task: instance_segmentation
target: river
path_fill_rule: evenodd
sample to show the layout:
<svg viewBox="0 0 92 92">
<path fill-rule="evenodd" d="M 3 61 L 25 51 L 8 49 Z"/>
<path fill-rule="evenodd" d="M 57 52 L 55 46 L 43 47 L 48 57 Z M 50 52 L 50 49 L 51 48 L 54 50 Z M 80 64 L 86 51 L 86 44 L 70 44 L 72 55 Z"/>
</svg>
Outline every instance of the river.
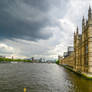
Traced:
<svg viewBox="0 0 92 92">
<path fill-rule="evenodd" d="M 14 64 L 8 63 L 4 64 L 0 64 L 0 92 L 24 92 L 23 89 L 26 88 L 27 90 L 27 92 L 92 92 L 92 82 L 91 80 L 87 80 L 81 77 L 66 69 L 56 64 L 45 64 L 37 63 L 39 64 L 25 63 L 16 63 Z"/>
</svg>

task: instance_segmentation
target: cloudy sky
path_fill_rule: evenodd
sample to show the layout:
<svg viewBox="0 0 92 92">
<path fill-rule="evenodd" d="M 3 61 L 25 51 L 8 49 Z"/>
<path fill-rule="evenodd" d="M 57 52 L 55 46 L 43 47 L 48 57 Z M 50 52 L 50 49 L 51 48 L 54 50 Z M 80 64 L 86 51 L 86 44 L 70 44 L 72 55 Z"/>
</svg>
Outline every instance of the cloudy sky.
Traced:
<svg viewBox="0 0 92 92">
<path fill-rule="evenodd" d="M 35 58 L 39 58 L 42 57 L 48 59 L 53 59 L 57 58 L 58 55 L 62 55 L 64 51 L 68 50 L 67 49 L 67 46 L 72 46 L 73 44 L 73 34 L 78 24 L 81 33 L 81 22 L 83 15 L 87 18 L 89 3 L 91 7 L 92 5 L 92 0 L 0 0 L 0 55 L 3 55 L 8 57 L 13 56 L 16 58 L 28 58 L 34 56 Z"/>
</svg>

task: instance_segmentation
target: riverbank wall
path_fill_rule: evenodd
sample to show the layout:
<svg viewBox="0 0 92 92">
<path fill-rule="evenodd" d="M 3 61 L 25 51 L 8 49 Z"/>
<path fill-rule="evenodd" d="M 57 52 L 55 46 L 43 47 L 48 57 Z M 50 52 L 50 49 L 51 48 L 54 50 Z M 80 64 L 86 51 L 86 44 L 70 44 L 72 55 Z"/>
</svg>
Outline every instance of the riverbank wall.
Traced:
<svg viewBox="0 0 92 92">
<path fill-rule="evenodd" d="M 88 80 L 92 80 L 92 74 L 90 74 L 83 72 L 78 71 L 67 65 L 62 64 L 58 64 L 61 66 L 65 68 L 78 75 L 79 76 L 80 76 Z"/>
</svg>

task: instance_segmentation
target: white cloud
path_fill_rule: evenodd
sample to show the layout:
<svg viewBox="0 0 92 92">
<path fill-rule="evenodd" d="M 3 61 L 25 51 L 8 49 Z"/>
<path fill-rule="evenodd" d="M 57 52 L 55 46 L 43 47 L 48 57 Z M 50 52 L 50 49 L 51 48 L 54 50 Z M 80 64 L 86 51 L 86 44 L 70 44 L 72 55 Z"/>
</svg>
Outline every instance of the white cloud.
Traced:
<svg viewBox="0 0 92 92">
<path fill-rule="evenodd" d="M 84 0 L 69 0 L 68 4 L 68 8 L 64 9 L 64 6 L 61 12 L 61 10 L 60 7 L 51 6 L 53 7 L 51 9 L 48 13 L 49 17 L 51 17 L 52 21 L 52 25 L 49 25 L 42 28 L 41 30 L 44 30 L 41 32 L 44 37 L 44 34 L 48 34 L 48 32 L 51 36 L 51 38 L 44 40 L 41 39 L 35 42 L 31 41 L 24 40 L 18 39 L 13 40 L 15 41 L 9 40 L 4 40 L 0 45 L 0 49 L 4 49 L 5 50 L 10 51 L 13 53 L 8 55 L 12 56 L 10 55 L 12 55 L 16 57 L 22 57 L 20 58 L 27 57 L 31 57 L 33 56 L 37 58 L 41 58 L 42 57 L 48 59 L 53 59 L 57 58 L 59 54 L 62 55 L 63 55 L 63 52 L 67 50 L 67 46 L 72 45 L 73 47 L 73 34 L 76 29 L 77 25 L 78 25 L 81 31 L 81 22 L 83 14 L 87 19 L 88 8 L 89 4 L 92 5 L 92 1 L 91 0 L 85 1 L 87 0 L 82 1 Z M 27 17 L 28 22 L 29 21 L 32 21 L 32 17 L 30 20 L 30 17 Z M 41 18 L 40 15 L 39 15 L 36 20 L 39 20 Z M 43 19 L 45 16 L 42 14 L 41 14 Z M 26 9 L 30 7 L 28 6 L 27 6 Z M 34 15 L 37 16 L 37 15 L 38 14 Z M 61 16 L 63 17 L 60 17 Z"/>
<path fill-rule="evenodd" d="M 7 56 L 7 57 L 13 54 L 14 52 L 15 54 L 15 49 L 13 47 L 9 46 L 8 45 L 4 43 L 0 43 L 0 55 Z"/>
<path fill-rule="evenodd" d="M 1 43 L 0 44 L 0 49 L 4 49 L 8 51 L 14 51 L 13 47 L 9 47 L 8 45 Z"/>
</svg>

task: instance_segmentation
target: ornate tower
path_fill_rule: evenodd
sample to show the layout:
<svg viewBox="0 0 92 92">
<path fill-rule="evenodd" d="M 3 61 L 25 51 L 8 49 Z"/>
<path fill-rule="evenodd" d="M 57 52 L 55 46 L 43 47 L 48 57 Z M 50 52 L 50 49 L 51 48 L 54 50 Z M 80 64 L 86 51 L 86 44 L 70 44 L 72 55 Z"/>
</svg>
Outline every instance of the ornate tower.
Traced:
<svg viewBox="0 0 92 92">
<path fill-rule="evenodd" d="M 85 38 L 84 40 L 85 31 L 84 33 L 85 27 L 85 20 L 83 15 L 82 24 L 82 46 L 81 48 L 82 52 L 81 58 L 82 57 L 81 61 L 82 59 L 81 64 L 82 68 L 81 66 L 81 71 L 84 72 L 84 59 L 85 61 L 84 57 L 85 53 L 84 55 L 85 51 L 85 47 L 84 44 Z"/>
<path fill-rule="evenodd" d="M 76 33 L 74 31 L 74 69 L 76 69 Z"/>
<path fill-rule="evenodd" d="M 91 7 L 89 5 L 88 16 L 88 22 L 91 18 Z"/>
<path fill-rule="evenodd" d="M 88 38 L 88 73 L 92 73 L 92 15 L 90 6 L 89 5 L 88 16 L 88 25 L 87 30 L 88 28 L 87 32 L 88 36 L 87 34 Z"/>
<path fill-rule="evenodd" d="M 78 65 L 78 50 L 79 40 L 78 27 L 77 28 L 75 39 L 75 68 L 77 71 Z"/>
</svg>

